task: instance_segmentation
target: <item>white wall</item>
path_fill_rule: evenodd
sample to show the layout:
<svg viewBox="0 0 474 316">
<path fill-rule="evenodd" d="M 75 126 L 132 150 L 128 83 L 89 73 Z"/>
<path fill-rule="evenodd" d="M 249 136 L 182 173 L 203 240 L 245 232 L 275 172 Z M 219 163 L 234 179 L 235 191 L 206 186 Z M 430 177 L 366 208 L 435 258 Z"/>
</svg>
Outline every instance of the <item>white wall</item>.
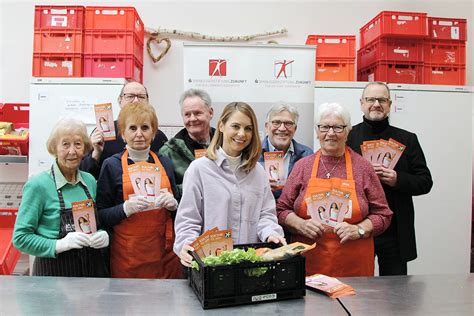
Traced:
<svg viewBox="0 0 474 316">
<path fill-rule="evenodd" d="M 215 36 L 247 35 L 280 29 L 284 27 L 288 29 L 287 35 L 269 38 L 277 41 L 282 44 L 304 44 L 308 34 L 354 34 L 358 36 L 359 28 L 383 10 L 391 10 L 413 12 L 425 12 L 432 16 L 467 18 L 469 27 L 467 49 L 467 84 L 473 85 L 472 67 L 473 55 L 472 41 L 473 37 L 473 7 L 472 0 L 433 1 L 415 0 L 388 0 L 370 1 L 366 0 L 342 1 L 338 0 L 312 1 L 231 1 L 227 0 L 215 1 L 164 1 L 156 0 L 118 1 L 104 0 L 102 1 L 75 1 L 74 5 L 120 5 L 135 6 L 146 26 L 197 32 Z M 0 101 L 17 102 L 28 102 L 29 90 L 29 82 L 31 74 L 34 21 L 34 5 L 63 4 L 70 1 L 59 1 L 8 0 L 0 2 Z M 150 91 L 152 104 L 157 107 L 161 124 L 180 124 L 181 120 L 177 104 L 183 86 L 182 45 L 183 39 L 172 39 L 172 47 L 163 60 L 155 65 L 146 55 L 144 66 L 144 82 Z M 268 40 L 263 39 L 252 42 Z"/>
</svg>

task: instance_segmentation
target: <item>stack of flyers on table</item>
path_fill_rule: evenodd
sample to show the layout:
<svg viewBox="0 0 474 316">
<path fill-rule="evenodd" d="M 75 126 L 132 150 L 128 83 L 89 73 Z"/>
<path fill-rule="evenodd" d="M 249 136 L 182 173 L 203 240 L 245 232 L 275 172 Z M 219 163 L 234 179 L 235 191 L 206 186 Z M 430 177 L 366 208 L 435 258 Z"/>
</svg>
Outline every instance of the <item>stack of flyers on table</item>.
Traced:
<svg viewBox="0 0 474 316">
<path fill-rule="evenodd" d="M 406 146 L 402 144 L 391 138 L 387 141 L 382 139 L 370 141 L 364 141 L 361 146 L 361 153 L 364 158 L 373 164 L 377 164 L 389 169 L 394 169 L 397 163 L 406 147 Z"/>
<path fill-rule="evenodd" d="M 275 180 L 278 186 L 283 186 L 287 180 L 284 177 L 284 151 L 275 151 L 273 152 L 264 152 L 264 167 L 266 172 L 267 172 L 270 180 Z"/>
<path fill-rule="evenodd" d="M 356 295 L 354 288 L 342 282 L 335 278 L 320 274 L 315 274 L 310 276 L 306 276 L 305 281 L 307 287 L 324 293 L 330 297 L 335 299 L 341 297 L 351 295 Z"/>
<path fill-rule="evenodd" d="M 77 232 L 81 232 L 87 234 L 96 233 L 97 229 L 94 206 L 93 200 L 85 200 L 78 202 L 72 202 L 72 211 L 75 230 Z"/>
<path fill-rule="evenodd" d="M 215 256 L 219 256 L 222 251 L 229 251 L 233 250 L 232 230 L 219 230 L 216 226 L 203 234 L 196 239 L 191 245 L 194 249 L 195 253 L 199 256 L 200 259 L 204 259 L 206 257 L 211 255 Z"/>
<path fill-rule="evenodd" d="M 96 121 L 96 127 L 103 132 L 105 141 L 114 140 L 116 139 L 116 136 L 113 115 L 111 102 L 106 104 L 95 104 L 94 106 Z"/>
<path fill-rule="evenodd" d="M 256 250 L 258 255 L 262 257 L 266 261 L 285 259 L 291 258 L 299 254 L 303 253 L 312 249 L 316 247 L 316 242 L 310 245 L 299 242 L 295 242 L 290 244 L 279 247 L 274 249 L 266 248 L 260 248 Z"/>
<path fill-rule="evenodd" d="M 352 218 L 352 202 L 350 193 L 337 189 L 333 189 L 329 191 L 325 190 L 317 191 L 305 199 L 308 215 L 313 219 L 323 224 L 333 227 L 338 223 L 342 222 L 346 219 Z"/>
<path fill-rule="evenodd" d="M 150 203 L 150 207 L 145 210 L 149 210 L 154 208 L 155 197 L 157 197 L 160 193 L 167 192 L 167 189 L 161 189 L 161 176 L 160 167 L 155 165 L 144 162 L 139 162 L 132 165 L 128 166 L 129 175 L 132 185 L 135 194 L 128 195 L 130 200 L 136 199 L 138 196 L 145 197 Z"/>
</svg>

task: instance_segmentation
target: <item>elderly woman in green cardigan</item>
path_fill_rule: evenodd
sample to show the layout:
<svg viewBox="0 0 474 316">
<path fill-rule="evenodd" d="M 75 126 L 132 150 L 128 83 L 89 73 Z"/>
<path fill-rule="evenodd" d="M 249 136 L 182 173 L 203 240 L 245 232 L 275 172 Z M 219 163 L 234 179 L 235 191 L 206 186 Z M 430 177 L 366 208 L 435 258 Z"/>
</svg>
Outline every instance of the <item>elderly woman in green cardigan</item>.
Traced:
<svg viewBox="0 0 474 316">
<path fill-rule="evenodd" d="M 81 159 L 92 148 L 85 125 L 80 121 L 70 118 L 66 118 L 59 121 L 52 131 L 47 143 L 48 152 L 55 157 L 55 161 L 49 169 L 31 177 L 23 188 L 23 195 L 16 221 L 13 236 L 13 243 L 16 248 L 25 253 L 36 256 L 32 275 L 45 276 L 104 277 L 108 276 L 107 266 L 103 250 L 109 245 L 109 237 L 106 231 L 100 230 L 86 234 L 74 225 L 74 218 L 72 210 L 72 202 L 85 202 L 95 209 L 96 183 L 93 176 L 78 169 Z M 96 226 L 100 228 L 97 215 Z"/>
</svg>

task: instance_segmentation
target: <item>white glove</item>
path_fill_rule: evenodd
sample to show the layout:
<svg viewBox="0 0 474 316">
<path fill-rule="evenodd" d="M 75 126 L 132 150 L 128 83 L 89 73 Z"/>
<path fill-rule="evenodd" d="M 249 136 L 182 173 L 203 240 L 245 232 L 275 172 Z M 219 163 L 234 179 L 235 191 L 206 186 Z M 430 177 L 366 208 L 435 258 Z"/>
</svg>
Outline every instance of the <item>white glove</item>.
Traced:
<svg viewBox="0 0 474 316">
<path fill-rule="evenodd" d="M 129 217 L 133 214 L 140 212 L 144 210 L 149 207 L 150 202 L 143 197 L 142 196 L 138 196 L 133 199 L 134 200 L 130 199 L 125 201 L 123 206 L 126 216 Z"/>
<path fill-rule="evenodd" d="M 156 197 L 155 198 L 155 206 L 158 208 L 164 208 L 168 210 L 173 211 L 177 209 L 178 203 L 176 199 L 174 197 L 170 192 L 162 192 Z"/>
<path fill-rule="evenodd" d="M 86 234 L 81 232 L 70 232 L 63 238 L 56 241 L 56 252 L 57 254 L 73 249 L 78 249 L 82 248 L 86 246 L 90 246 L 90 239 L 89 235 Z"/>
<path fill-rule="evenodd" d="M 97 249 L 103 248 L 108 246 L 109 244 L 109 236 L 107 232 L 103 230 L 100 230 L 90 235 L 90 247 Z"/>
</svg>

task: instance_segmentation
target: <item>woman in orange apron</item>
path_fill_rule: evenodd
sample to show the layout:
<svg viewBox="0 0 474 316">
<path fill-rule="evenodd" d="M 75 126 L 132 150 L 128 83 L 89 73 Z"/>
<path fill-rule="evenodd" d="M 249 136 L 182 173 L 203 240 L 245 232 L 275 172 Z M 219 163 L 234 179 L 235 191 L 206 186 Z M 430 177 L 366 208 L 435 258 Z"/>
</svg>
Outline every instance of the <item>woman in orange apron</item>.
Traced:
<svg viewBox="0 0 474 316">
<path fill-rule="evenodd" d="M 178 258 L 173 252 L 174 234 L 172 215 L 177 210 L 177 201 L 172 193 L 177 192 L 171 163 L 166 157 L 158 156 L 150 150 L 150 143 L 158 128 L 158 121 L 153 107 L 145 103 L 131 103 L 124 106 L 119 114 L 118 125 L 123 138 L 126 142 L 126 148 L 124 152 L 115 155 L 105 160 L 98 180 L 97 204 L 103 225 L 113 232 L 112 236 L 110 254 L 110 267 L 112 277 L 129 278 L 182 278 L 182 268 Z M 145 190 L 145 181 L 148 177 L 155 186 L 152 190 Z M 144 182 L 138 185 L 136 181 Z"/>
<path fill-rule="evenodd" d="M 306 275 L 319 273 L 335 277 L 352 276 L 374 276 L 374 260 L 373 237 L 380 234 L 389 226 L 392 214 L 389 208 L 381 185 L 370 163 L 354 152 L 345 145 L 350 128 L 350 116 L 346 109 L 336 103 L 326 104 L 320 106 L 316 121 L 316 129 L 321 149 L 314 154 L 300 160 L 295 166 L 277 203 L 277 211 L 280 223 L 292 233 L 291 240 L 310 244 L 316 242 L 316 248 L 306 253 Z M 317 212 L 321 205 L 329 213 L 333 209 L 333 214 L 327 213 L 322 216 Z"/>
</svg>

